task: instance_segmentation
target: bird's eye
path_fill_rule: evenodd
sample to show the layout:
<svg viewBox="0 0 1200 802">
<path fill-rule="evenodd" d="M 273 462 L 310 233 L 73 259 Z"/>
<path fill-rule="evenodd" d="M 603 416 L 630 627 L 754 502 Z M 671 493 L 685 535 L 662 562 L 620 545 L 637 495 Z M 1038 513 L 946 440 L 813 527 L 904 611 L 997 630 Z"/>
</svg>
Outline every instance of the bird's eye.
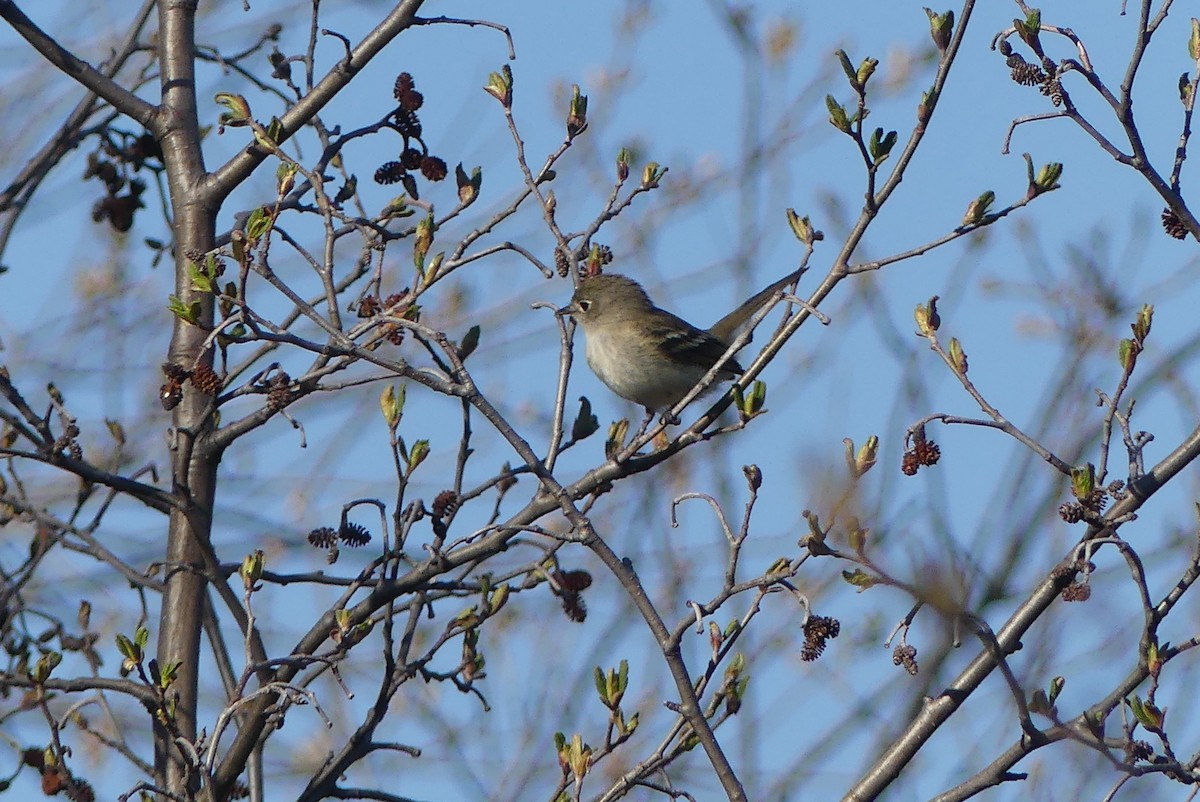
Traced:
<svg viewBox="0 0 1200 802">
<path fill-rule="evenodd" d="M 578 301 L 579 309 L 584 313 L 588 312 L 592 304 L 590 300 L 582 299 Z"/>
</svg>

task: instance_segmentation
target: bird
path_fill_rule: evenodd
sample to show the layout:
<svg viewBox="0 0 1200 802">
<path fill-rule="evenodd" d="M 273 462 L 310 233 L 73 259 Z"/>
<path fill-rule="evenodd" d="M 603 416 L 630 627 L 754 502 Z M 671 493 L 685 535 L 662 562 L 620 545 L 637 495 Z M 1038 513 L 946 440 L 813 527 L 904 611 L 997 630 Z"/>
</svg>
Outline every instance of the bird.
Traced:
<svg viewBox="0 0 1200 802">
<path fill-rule="evenodd" d="M 555 312 L 560 316 L 571 316 L 584 331 L 586 362 L 599 379 L 617 395 L 644 407 L 650 412 L 668 412 L 691 391 L 728 350 L 748 322 L 772 296 L 797 279 L 803 271 L 799 269 L 769 285 L 707 329 L 701 329 L 674 314 L 656 306 L 639 283 L 628 276 L 614 273 L 595 274 L 581 279 L 569 304 Z M 718 381 L 732 380 L 744 371 L 733 355 L 726 359 L 715 376 Z"/>
</svg>

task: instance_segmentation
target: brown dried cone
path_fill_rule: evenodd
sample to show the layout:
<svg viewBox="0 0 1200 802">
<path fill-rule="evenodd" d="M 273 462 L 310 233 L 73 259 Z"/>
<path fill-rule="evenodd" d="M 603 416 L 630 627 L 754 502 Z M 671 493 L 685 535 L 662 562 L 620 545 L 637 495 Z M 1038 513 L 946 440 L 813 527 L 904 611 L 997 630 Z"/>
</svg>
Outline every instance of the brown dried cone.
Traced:
<svg viewBox="0 0 1200 802">
<path fill-rule="evenodd" d="M 414 112 L 423 106 L 423 94 L 415 90 L 411 90 L 403 94 L 399 101 L 401 106 L 405 111 Z"/>
<path fill-rule="evenodd" d="M 379 313 L 382 307 L 378 297 L 373 294 L 369 294 L 362 298 L 358 306 L 357 313 L 358 317 L 363 318 L 371 317 Z"/>
<path fill-rule="evenodd" d="M 312 545 L 319 548 L 328 548 L 336 543 L 337 531 L 330 527 L 320 527 L 311 531 L 308 536 L 308 542 Z"/>
<path fill-rule="evenodd" d="M 803 629 L 805 636 L 805 643 L 802 649 L 801 656 L 802 660 L 809 662 L 816 660 L 823 652 L 829 639 L 837 638 L 840 633 L 840 623 L 836 618 L 810 615 Z"/>
<path fill-rule="evenodd" d="M 1069 602 L 1076 601 L 1086 601 L 1091 596 L 1091 586 L 1086 580 L 1088 574 L 1095 570 L 1094 564 L 1081 561 L 1061 565 L 1052 572 L 1052 576 L 1060 590 L 1062 600 Z M 1078 574 L 1087 571 L 1082 582 L 1077 579 Z"/>
<path fill-rule="evenodd" d="M 403 292 L 390 294 L 382 302 L 383 309 L 379 311 L 385 311 L 396 316 L 408 318 L 412 305 L 400 306 L 407 296 L 408 287 Z M 384 337 L 394 345 L 399 345 L 403 342 L 404 328 L 394 323 L 385 323 L 381 328 Z"/>
<path fill-rule="evenodd" d="M 902 457 L 901 471 L 909 476 L 915 475 L 920 467 L 931 466 L 937 463 L 940 458 L 940 447 L 931 439 L 927 437 L 925 424 L 921 423 L 916 426 L 905 436 L 905 443 L 906 449 Z M 928 311 L 929 327 L 936 329 L 936 297 L 930 301 Z M 925 329 L 919 313 L 917 322 Z M 926 311 L 924 307 L 918 307 L 918 313 Z M 951 351 L 952 352 L 957 341 L 953 341 Z"/>
<path fill-rule="evenodd" d="M 182 386 L 180 382 L 174 379 L 167 379 L 169 380 L 160 387 L 159 396 L 160 402 L 166 411 L 171 411 L 182 401 L 183 393 Z"/>
<path fill-rule="evenodd" d="M 400 157 L 400 164 L 407 170 L 415 170 L 420 168 L 425 155 L 422 151 L 416 148 L 409 147 L 404 150 Z"/>
<path fill-rule="evenodd" d="M 1146 740 L 1135 740 L 1127 744 L 1125 748 L 1126 754 L 1131 762 L 1147 760 L 1153 756 L 1154 752 L 1153 748 Z"/>
<path fill-rule="evenodd" d="M 1051 100 L 1053 106 L 1058 107 L 1062 105 L 1064 96 L 1062 86 L 1059 80 L 1052 76 L 1046 79 L 1040 86 L 1040 91 Z"/>
<path fill-rule="evenodd" d="M 1165 208 L 1162 213 L 1161 218 L 1164 231 L 1170 236 L 1176 239 L 1181 240 L 1185 239 L 1188 234 L 1188 230 L 1179 217 L 1170 208 Z"/>
<path fill-rule="evenodd" d="M 171 379 L 178 383 L 182 383 L 192 376 L 192 372 L 180 365 L 170 362 L 164 362 L 161 367 L 163 374 L 169 379 Z"/>
<path fill-rule="evenodd" d="M 448 515 L 453 515 L 458 506 L 458 495 L 452 490 L 444 490 L 437 495 L 432 503 L 431 513 L 433 517 L 440 519 L 444 518 Z"/>
<path fill-rule="evenodd" d="M 415 86 L 414 80 L 411 74 L 407 72 L 401 72 L 396 79 L 393 92 L 398 101 L 403 94 L 413 90 Z"/>
<path fill-rule="evenodd" d="M 90 783 L 75 777 L 72 783 L 65 791 L 65 796 L 72 802 L 94 802 L 95 798 L 95 793 L 93 788 Z"/>
<path fill-rule="evenodd" d="M 401 181 L 407 173 L 404 167 L 400 162 L 394 161 L 388 161 L 381 165 L 374 174 L 374 181 L 379 184 L 384 185 L 390 185 Z"/>
<path fill-rule="evenodd" d="M 914 448 L 914 452 L 922 466 L 931 466 L 936 464 L 940 458 L 940 448 L 936 442 L 930 439 L 927 439 L 915 444 Z"/>
<path fill-rule="evenodd" d="M 292 398 L 292 394 L 289 386 L 291 381 L 290 377 L 286 372 L 282 372 L 271 378 L 269 385 L 267 397 L 268 406 L 273 409 L 280 410 L 286 407 Z"/>
<path fill-rule="evenodd" d="M 359 524 L 351 522 L 347 522 L 341 526 L 338 532 L 339 539 L 346 545 L 353 548 L 358 548 L 370 542 L 371 538 L 370 532 L 363 526 Z"/>
<path fill-rule="evenodd" d="M 554 254 L 555 264 L 556 270 L 559 276 L 564 278 L 568 276 L 570 263 L 566 252 L 560 247 L 556 247 Z"/>
<path fill-rule="evenodd" d="M 394 114 L 394 120 L 398 130 L 403 136 L 420 139 L 423 130 L 421 122 L 415 112 L 401 108 Z"/>
<path fill-rule="evenodd" d="M 415 90 L 415 82 L 410 73 L 403 72 L 398 75 L 393 88 L 393 96 L 400 104 L 402 108 L 408 111 L 414 111 L 420 108 L 423 103 L 423 97 L 421 93 Z"/>
<path fill-rule="evenodd" d="M 1090 598 L 1091 592 L 1091 584 L 1075 582 L 1064 588 L 1061 594 L 1062 599 L 1066 602 L 1086 601 Z"/>
<path fill-rule="evenodd" d="M 420 170 L 423 176 L 428 180 L 437 182 L 445 179 L 448 173 L 448 167 L 443 159 L 433 156 L 425 156 L 421 161 L 420 166 Z"/>
<path fill-rule="evenodd" d="M 556 593 L 561 599 L 564 612 L 569 619 L 580 624 L 586 620 L 587 608 L 581 593 L 592 585 L 592 576 L 586 571 L 582 570 L 556 571 L 553 576 L 558 585 Z"/>
<path fill-rule="evenodd" d="M 223 383 L 219 375 L 215 372 L 211 366 L 201 363 L 192 372 L 191 380 L 194 387 L 201 392 L 210 396 L 214 396 L 218 394 L 222 388 Z"/>
<path fill-rule="evenodd" d="M 1107 504 L 1108 498 L 1105 490 L 1101 488 L 1094 488 L 1092 492 L 1084 499 L 1080 499 L 1080 503 L 1086 508 L 1097 513 L 1102 513 Z"/>
<path fill-rule="evenodd" d="M 1047 80 L 1048 76 L 1039 66 L 1026 62 L 1022 56 L 1014 53 L 1005 60 L 1011 71 L 1012 78 L 1017 84 L 1028 86 L 1034 86 L 1042 84 Z"/>
<path fill-rule="evenodd" d="M 165 410 L 170 411 L 176 407 L 182 400 L 183 395 L 182 384 L 191 377 L 192 372 L 180 365 L 170 362 L 163 362 L 160 368 L 167 380 L 161 387 L 159 393 L 159 400 Z"/>
<path fill-rule="evenodd" d="M 921 467 L 934 465 L 940 460 L 940 448 L 934 441 L 926 439 L 918 439 L 910 450 L 905 451 L 902 457 L 902 464 L 901 469 L 904 474 L 910 476 L 915 475 Z"/>
<path fill-rule="evenodd" d="M 1059 506 L 1058 512 L 1061 519 L 1065 522 L 1071 524 L 1077 523 L 1085 519 L 1085 510 L 1083 506 L 1077 502 L 1066 502 Z"/>
<path fill-rule="evenodd" d="M 903 666 L 908 673 L 913 676 L 917 675 L 919 671 L 919 667 L 916 658 L 917 652 L 916 648 L 908 644 L 903 644 L 895 647 L 893 654 L 893 659 L 894 665 Z"/>
</svg>

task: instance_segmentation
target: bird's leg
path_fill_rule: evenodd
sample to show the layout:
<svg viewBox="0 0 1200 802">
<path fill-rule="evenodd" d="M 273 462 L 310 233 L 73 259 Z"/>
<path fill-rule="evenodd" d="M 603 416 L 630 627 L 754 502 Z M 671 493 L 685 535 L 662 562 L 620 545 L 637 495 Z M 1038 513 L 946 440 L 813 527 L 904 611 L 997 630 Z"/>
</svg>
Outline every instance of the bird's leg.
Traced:
<svg viewBox="0 0 1200 802">
<path fill-rule="evenodd" d="M 647 430 L 654 417 L 654 411 L 647 408 L 645 416 L 633 438 L 635 440 L 640 438 Z"/>
</svg>

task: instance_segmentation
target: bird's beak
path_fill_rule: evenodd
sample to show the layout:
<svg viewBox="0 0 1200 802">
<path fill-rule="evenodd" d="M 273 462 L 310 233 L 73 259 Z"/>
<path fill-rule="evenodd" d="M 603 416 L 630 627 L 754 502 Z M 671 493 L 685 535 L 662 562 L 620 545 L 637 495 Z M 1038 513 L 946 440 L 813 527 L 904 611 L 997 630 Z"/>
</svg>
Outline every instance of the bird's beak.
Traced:
<svg viewBox="0 0 1200 802">
<path fill-rule="evenodd" d="M 572 303 L 564 307 L 557 309 L 554 314 L 558 317 L 571 316 L 580 311 L 576 303 L 572 302 Z"/>
</svg>

